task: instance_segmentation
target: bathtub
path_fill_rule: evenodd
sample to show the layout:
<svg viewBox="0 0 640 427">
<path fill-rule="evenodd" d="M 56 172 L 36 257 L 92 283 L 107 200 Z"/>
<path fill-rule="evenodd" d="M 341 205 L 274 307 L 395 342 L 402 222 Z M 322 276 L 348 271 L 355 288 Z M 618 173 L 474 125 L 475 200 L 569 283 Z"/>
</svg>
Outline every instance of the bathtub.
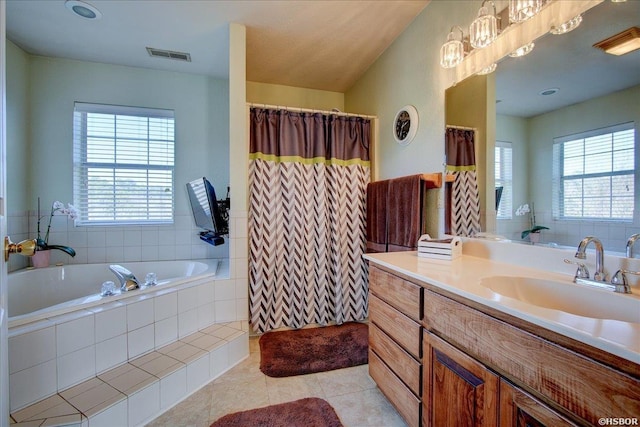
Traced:
<svg viewBox="0 0 640 427">
<path fill-rule="evenodd" d="M 24 269 L 8 274 L 8 304 L 9 328 L 39 320 L 127 298 L 134 298 L 147 293 L 182 286 L 215 276 L 219 261 L 209 259 L 148 262 L 126 262 L 118 263 L 132 272 L 140 280 L 141 289 L 104 297 L 100 295 L 102 282 L 113 281 L 118 287 L 119 283 L 114 274 L 109 270 L 110 263 L 100 264 L 85 264 L 54 266 L 37 269 Z M 148 272 L 157 273 L 157 286 L 144 286 L 145 277 Z"/>
</svg>

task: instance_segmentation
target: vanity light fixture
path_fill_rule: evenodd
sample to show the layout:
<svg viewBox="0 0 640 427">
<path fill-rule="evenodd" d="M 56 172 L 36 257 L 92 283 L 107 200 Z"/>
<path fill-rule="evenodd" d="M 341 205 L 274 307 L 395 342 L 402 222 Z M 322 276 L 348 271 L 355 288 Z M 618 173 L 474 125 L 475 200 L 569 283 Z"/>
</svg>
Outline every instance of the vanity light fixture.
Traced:
<svg viewBox="0 0 640 427">
<path fill-rule="evenodd" d="M 556 35 L 565 34 L 575 29 L 581 24 L 582 20 L 582 15 L 577 15 L 577 16 L 562 24 L 558 26 L 552 26 L 549 33 Z"/>
<path fill-rule="evenodd" d="M 523 46 L 522 46 L 511 53 L 509 55 L 510 57 L 514 57 L 515 58 L 524 56 L 528 54 L 533 50 L 535 46 L 534 42 L 532 42 Z"/>
<path fill-rule="evenodd" d="M 92 20 L 96 20 L 101 19 L 102 13 L 94 6 L 82 1 L 78 0 L 67 0 L 65 3 L 65 7 L 74 14 L 82 18 Z"/>
<path fill-rule="evenodd" d="M 497 63 L 492 63 L 492 64 L 486 67 L 477 73 L 479 75 L 486 75 L 491 73 L 495 71 L 497 67 Z"/>
<path fill-rule="evenodd" d="M 470 35 L 470 44 L 475 48 L 483 48 L 488 46 L 497 38 L 498 32 L 495 3 L 491 0 L 483 0 L 476 19 L 471 24 L 469 29 Z M 490 13 L 489 4 L 493 9 Z M 484 5 L 488 2 L 487 6 Z"/>
<path fill-rule="evenodd" d="M 640 27 L 631 27 L 615 35 L 594 44 L 593 46 L 601 49 L 610 54 L 617 55 L 623 55 L 635 50 L 640 49 Z"/>
<path fill-rule="evenodd" d="M 462 29 L 458 26 L 451 27 L 451 29 L 447 37 L 447 41 L 442 45 L 440 53 L 440 63 L 443 68 L 451 68 L 455 67 L 460 63 L 461 63 L 464 57 L 464 48 L 463 41 L 464 35 Z M 460 35 L 459 39 L 456 38 L 455 30 L 459 31 Z"/>
<path fill-rule="evenodd" d="M 525 21 L 529 19 L 535 15 L 539 12 L 542 6 L 542 0 L 509 0 L 509 14 L 510 22 L 517 23 Z"/>
</svg>

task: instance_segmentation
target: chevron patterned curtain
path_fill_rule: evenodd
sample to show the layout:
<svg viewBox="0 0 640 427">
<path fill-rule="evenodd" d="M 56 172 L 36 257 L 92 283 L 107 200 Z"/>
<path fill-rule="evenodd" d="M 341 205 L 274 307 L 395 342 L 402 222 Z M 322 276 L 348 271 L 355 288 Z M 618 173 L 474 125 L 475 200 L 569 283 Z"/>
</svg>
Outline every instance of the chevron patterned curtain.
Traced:
<svg viewBox="0 0 640 427">
<path fill-rule="evenodd" d="M 365 319 L 367 315 L 367 296 L 366 265 L 362 258 L 365 248 L 366 187 L 370 179 L 369 145 L 370 139 L 370 120 L 364 118 L 255 108 L 250 109 L 249 218 L 249 246 L 250 316 L 253 329 L 262 332 L 285 326 L 295 328 L 314 323 L 323 325 Z"/>
<path fill-rule="evenodd" d="M 447 174 L 452 174 L 456 176 L 452 186 L 451 228 L 451 234 L 461 236 L 471 236 L 481 231 L 479 195 L 476 172 L 474 130 L 447 127 L 445 141 L 446 166 Z"/>
</svg>

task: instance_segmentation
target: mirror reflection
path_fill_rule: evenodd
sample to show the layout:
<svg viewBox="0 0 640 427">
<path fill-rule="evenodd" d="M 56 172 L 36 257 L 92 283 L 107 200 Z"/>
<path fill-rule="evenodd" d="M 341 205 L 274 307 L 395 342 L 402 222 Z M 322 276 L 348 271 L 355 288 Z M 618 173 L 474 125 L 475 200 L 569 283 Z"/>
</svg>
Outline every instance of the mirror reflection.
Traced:
<svg viewBox="0 0 640 427">
<path fill-rule="evenodd" d="M 492 120 L 487 117 L 486 147 L 486 186 L 480 188 L 485 206 L 493 205 L 495 188 L 502 187 L 500 201 L 497 210 L 483 208 L 486 218 L 483 230 L 517 241 L 529 242 L 538 239 L 545 244 L 575 246 L 583 236 L 594 235 L 600 237 L 607 251 L 624 252 L 627 237 L 640 231 L 640 221 L 638 213 L 638 152 L 635 142 L 640 124 L 640 50 L 619 56 L 608 54 L 592 45 L 630 27 L 638 26 L 637 18 L 640 14 L 640 2 L 623 3 L 604 2 L 584 14 L 582 24 L 571 32 L 561 35 L 548 34 L 535 42 L 537 47 L 528 55 L 520 58 L 508 58 L 499 63 L 494 76 L 469 78 L 483 80 L 490 99 L 495 78 L 495 137 Z M 491 107 L 487 101 L 487 116 L 491 117 Z M 546 226 L 538 233 L 529 231 Z M 466 80 L 460 87 L 471 86 Z"/>
</svg>

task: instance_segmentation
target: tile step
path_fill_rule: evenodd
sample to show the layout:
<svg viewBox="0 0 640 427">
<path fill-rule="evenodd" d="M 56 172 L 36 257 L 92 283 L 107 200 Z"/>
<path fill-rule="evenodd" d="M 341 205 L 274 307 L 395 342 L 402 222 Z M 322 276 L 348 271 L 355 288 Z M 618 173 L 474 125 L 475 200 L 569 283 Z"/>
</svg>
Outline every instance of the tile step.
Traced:
<svg viewBox="0 0 640 427">
<path fill-rule="evenodd" d="M 237 364 L 249 355 L 248 331 L 241 330 L 240 321 L 213 325 L 138 357 L 60 392 L 14 412 L 10 416 L 10 427 L 73 427 L 125 427 L 142 425 L 161 414 Z"/>
</svg>

